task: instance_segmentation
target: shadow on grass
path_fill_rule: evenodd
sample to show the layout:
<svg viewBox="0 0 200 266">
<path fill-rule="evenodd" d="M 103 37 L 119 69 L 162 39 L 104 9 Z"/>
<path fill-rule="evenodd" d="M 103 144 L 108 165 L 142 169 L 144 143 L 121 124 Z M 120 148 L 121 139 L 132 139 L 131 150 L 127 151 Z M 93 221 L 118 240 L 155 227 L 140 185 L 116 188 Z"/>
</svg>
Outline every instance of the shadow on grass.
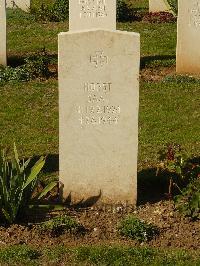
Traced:
<svg viewBox="0 0 200 266">
<path fill-rule="evenodd" d="M 145 56 L 141 57 L 140 65 L 140 69 L 143 69 L 147 67 L 154 66 L 155 62 L 158 61 L 159 61 L 159 65 L 162 66 L 169 66 L 174 64 L 176 59 L 176 56 L 174 55 L 157 55 L 153 56 Z"/>
<path fill-rule="evenodd" d="M 23 66 L 21 65 L 25 64 L 25 59 L 31 56 L 40 56 L 40 52 L 41 54 L 43 51 L 42 49 L 37 51 L 29 53 L 28 53 L 24 55 L 18 54 L 20 55 L 8 55 L 8 66 L 14 67 Z M 47 56 L 50 63 L 50 64 L 52 63 L 57 64 L 58 60 L 58 55 L 56 54 L 52 54 L 47 51 L 45 56 Z"/>
</svg>

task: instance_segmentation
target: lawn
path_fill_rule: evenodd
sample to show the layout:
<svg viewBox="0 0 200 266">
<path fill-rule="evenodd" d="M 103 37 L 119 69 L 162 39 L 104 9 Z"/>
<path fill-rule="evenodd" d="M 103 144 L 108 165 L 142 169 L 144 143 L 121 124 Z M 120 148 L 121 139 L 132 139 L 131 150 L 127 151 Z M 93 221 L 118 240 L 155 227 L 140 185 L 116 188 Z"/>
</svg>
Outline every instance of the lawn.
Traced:
<svg viewBox="0 0 200 266">
<path fill-rule="evenodd" d="M 198 221 L 190 224 L 190 220 L 184 220 L 175 213 L 172 204 L 153 203 L 149 207 L 149 203 L 136 213 L 140 218 L 148 221 L 149 217 L 162 228 L 162 233 L 167 238 L 166 242 L 162 236 L 150 244 L 143 247 L 141 243 L 134 246 L 131 241 L 127 241 L 121 237 L 119 242 L 115 227 L 122 215 L 93 212 L 87 221 L 84 213 L 69 213 L 74 217 L 82 221 L 90 230 L 88 238 L 65 235 L 61 236 L 57 239 L 37 234 L 31 221 L 27 226 L 23 224 L 16 227 L 6 228 L 0 227 L 0 265 L 7 265 L 200 265 L 199 254 L 196 250 L 199 242 Z M 151 187 L 155 190 L 154 181 L 149 179 L 152 177 L 151 171 L 158 165 L 158 152 L 163 149 L 170 143 L 180 144 L 189 158 L 199 157 L 200 151 L 200 111 L 200 96 L 200 79 L 187 76 L 175 76 L 176 50 L 176 23 L 151 23 L 140 21 L 131 22 L 117 23 L 117 29 L 126 31 L 137 32 L 141 34 L 140 102 L 139 121 L 139 152 L 138 156 L 139 188 L 139 202 L 154 202 Z M 4 147 L 12 147 L 15 141 L 21 157 L 37 157 L 41 155 L 48 155 L 45 170 L 41 176 L 41 180 L 58 179 L 58 156 L 59 152 L 58 125 L 59 108 L 58 103 L 58 82 L 55 74 L 48 79 L 43 80 L 37 79 L 27 82 L 15 81 L 0 83 L 1 100 L 0 105 L 0 145 Z M 7 32 L 8 64 L 15 67 L 22 64 L 26 57 L 45 48 L 48 54 L 52 66 L 57 70 L 57 33 L 68 30 L 68 22 L 43 22 L 35 20 L 34 16 L 18 10 L 7 10 Z M 105 234 L 110 234 L 107 242 L 100 236 L 94 235 L 93 229 L 100 224 L 101 216 L 103 221 L 100 227 Z M 139 10 L 147 10 L 148 1 L 132 0 L 132 4 Z M 184 245 L 184 229 L 189 236 Z M 157 215 L 161 208 L 161 218 Z M 144 185 L 142 177 L 147 181 Z M 66 245 L 62 245 L 65 241 L 69 241 Z M 167 191 L 167 185 L 162 191 Z M 142 195 L 143 190 L 146 194 Z"/>
</svg>

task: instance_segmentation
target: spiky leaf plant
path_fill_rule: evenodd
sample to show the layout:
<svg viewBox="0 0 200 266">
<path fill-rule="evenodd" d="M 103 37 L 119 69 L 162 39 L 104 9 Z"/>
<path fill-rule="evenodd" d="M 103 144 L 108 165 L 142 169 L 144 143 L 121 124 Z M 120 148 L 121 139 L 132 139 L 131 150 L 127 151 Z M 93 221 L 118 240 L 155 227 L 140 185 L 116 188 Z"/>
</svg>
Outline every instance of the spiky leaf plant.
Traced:
<svg viewBox="0 0 200 266">
<path fill-rule="evenodd" d="M 36 187 L 38 179 L 38 175 L 45 163 L 45 157 L 42 156 L 31 168 L 29 167 L 30 159 L 21 161 L 20 162 L 16 146 L 14 143 L 14 156 L 10 161 L 8 158 L 6 152 L 4 149 L 0 152 L 0 215 L 7 223 L 11 224 L 17 221 L 18 217 L 23 214 L 26 209 L 31 202 L 33 193 Z M 57 182 L 52 182 L 41 192 L 34 198 L 40 198 L 46 195 L 52 188 L 56 186 Z"/>
</svg>

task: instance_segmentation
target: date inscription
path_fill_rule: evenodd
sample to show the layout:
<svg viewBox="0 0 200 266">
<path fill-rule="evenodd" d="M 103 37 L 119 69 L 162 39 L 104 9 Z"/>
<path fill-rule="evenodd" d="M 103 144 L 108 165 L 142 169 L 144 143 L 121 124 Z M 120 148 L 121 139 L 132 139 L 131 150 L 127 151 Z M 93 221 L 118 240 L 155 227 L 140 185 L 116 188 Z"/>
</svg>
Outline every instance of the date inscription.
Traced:
<svg viewBox="0 0 200 266">
<path fill-rule="evenodd" d="M 107 13 L 106 2 L 108 0 L 79 0 L 80 12 L 80 18 L 102 18 L 107 17 Z"/>
<path fill-rule="evenodd" d="M 108 95 L 112 94 L 112 83 L 110 82 L 85 82 L 83 86 L 83 92 L 85 96 L 85 102 L 83 105 L 79 105 L 77 108 L 76 112 L 78 113 L 79 117 L 78 119 L 81 125 L 97 125 L 117 125 L 119 121 L 120 117 L 121 109 L 120 105 L 115 105 L 111 104 L 109 98 L 108 100 Z"/>
</svg>

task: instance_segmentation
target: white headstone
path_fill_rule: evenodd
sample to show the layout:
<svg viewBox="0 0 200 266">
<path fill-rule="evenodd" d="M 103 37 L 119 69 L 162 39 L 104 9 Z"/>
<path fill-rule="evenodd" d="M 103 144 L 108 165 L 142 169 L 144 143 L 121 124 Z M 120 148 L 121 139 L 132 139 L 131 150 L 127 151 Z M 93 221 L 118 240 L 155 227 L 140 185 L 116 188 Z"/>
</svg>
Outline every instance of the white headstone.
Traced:
<svg viewBox="0 0 200 266">
<path fill-rule="evenodd" d="M 93 31 L 73 32 L 63 33 L 59 34 L 59 104 L 60 126 L 60 180 L 64 187 L 63 196 L 66 197 L 71 193 L 72 199 L 76 202 L 82 199 L 87 199 L 99 195 L 102 203 L 126 203 L 135 204 L 137 196 L 137 163 L 138 129 L 139 87 L 139 75 L 140 45 L 139 34 L 116 31 L 95 30 Z"/>
<path fill-rule="evenodd" d="M 151 13 L 158 12 L 166 12 L 168 11 L 169 13 L 170 9 L 169 6 L 166 2 L 165 0 L 149 0 L 149 12 L 153 12 Z"/>
<path fill-rule="evenodd" d="M 30 8 L 30 0 L 6 0 L 6 7 L 9 8 L 19 8 L 27 12 Z"/>
<path fill-rule="evenodd" d="M 5 0 L 0 0 L 0 65 L 6 65 L 7 61 L 6 50 L 6 15 Z"/>
<path fill-rule="evenodd" d="M 178 39 L 177 46 L 177 73 L 183 73 L 200 74 L 200 0 L 179 0 L 178 5 L 178 34 L 177 41 Z"/>
<path fill-rule="evenodd" d="M 98 28 L 111 30 L 115 30 L 116 28 L 116 0 L 70 0 L 69 3 L 69 30 L 73 31 L 74 30 L 76 31 L 85 30 L 94 28 Z"/>
</svg>

